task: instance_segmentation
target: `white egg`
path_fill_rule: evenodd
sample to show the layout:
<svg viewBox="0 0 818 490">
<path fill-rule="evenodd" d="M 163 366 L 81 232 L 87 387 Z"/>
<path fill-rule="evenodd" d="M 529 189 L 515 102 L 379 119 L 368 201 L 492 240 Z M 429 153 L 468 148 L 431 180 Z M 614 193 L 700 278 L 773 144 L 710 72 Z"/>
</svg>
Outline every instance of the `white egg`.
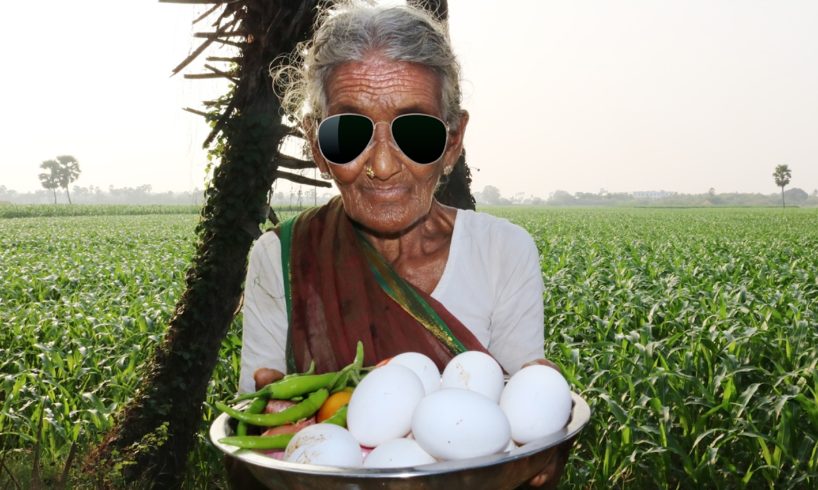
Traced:
<svg viewBox="0 0 818 490">
<path fill-rule="evenodd" d="M 308 426 L 301 430 L 290 440 L 284 453 L 285 461 L 307 464 L 346 467 L 360 467 L 363 460 L 359 444 L 348 430 L 336 425 L 322 423 Z"/>
<path fill-rule="evenodd" d="M 560 373 L 551 367 L 540 365 L 533 365 L 524 368 L 513 375 L 504 389 L 500 401 L 500 406 L 508 418 L 511 427 L 512 437 L 518 444 L 524 444 L 556 432 L 566 426 L 572 410 L 572 401 L 570 389 L 566 381 Z"/>
<path fill-rule="evenodd" d="M 414 438 L 423 449 L 433 457 L 444 460 L 457 460 L 494 454 L 503 451 L 507 446 L 510 439 L 510 428 L 509 423 L 499 406 L 492 400 L 478 393 L 458 388 L 442 388 L 423 399 L 415 411 L 412 422 L 412 431 Z"/>
<path fill-rule="evenodd" d="M 422 382 L 412 370 L 403 366 L 390 363 L 374 370 L 364 377 L 355 389 L 349 402 L 347 414 L 347 426 L 354 437 L 364 446 L 375 447 L 389 440 L 403 437 L 410 431 L 413 411 L 425 394 Z"/>
<path fill-rule="evenodd" d="M 434 458 L 421 448 L 419 444 L 414 440 L 405 438 L 398 438 L 384 443 L 375 448 L 367 457 L 364 462 L 364 467 L 375 468 L 386 468 L 409 467 L 419 466 L 436 462 Z"/>
<path fill-rule="evenodd" d="M 422 382 L 427 395 L 440 388 L 441 380 L 441 374 L 435 363 L 427 356 L 423 354 L 415 352 L 406 352 L 393 357 L 388 364 L 394 364 L 401 365 L 410 369 L 417 375 Z"/>
<path fill-rule="evenodd" d="M 497 402 L 503 389 L 504 381 L 502 367 L 489 355 L 479 351 L 467 351 L 456 356 L 447 364 L 442 375 L 441 388 L 462 388 L 480 393 Z"/>
</svg>

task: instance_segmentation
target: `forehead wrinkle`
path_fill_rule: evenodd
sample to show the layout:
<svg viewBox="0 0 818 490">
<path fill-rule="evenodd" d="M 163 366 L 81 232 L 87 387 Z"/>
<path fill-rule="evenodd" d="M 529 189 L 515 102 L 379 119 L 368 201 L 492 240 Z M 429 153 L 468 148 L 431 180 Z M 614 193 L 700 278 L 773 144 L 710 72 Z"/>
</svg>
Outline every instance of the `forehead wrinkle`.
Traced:
<svg viewBox="0 0 818 490">
<path fill-rule="evenodd" d="M 371 95 L 394 94 L 405 93 L 415 95 L 424 95 L 428 92 L 425 90 L 415 90 L 414 87 L 409 86 L 404 82 L 396 80 L 378 84 L 372 84 L 365 81 L 362 83 L 358 81 L 350 81 L 346 83 L 337 84 L 334 95 L 337 97 L 346 97 L 350 94 L 354 94 L 354 96 L 363 95 Z"/>
<path fill-rule="evenodd" d="M 428 68 L 404 62 L 369 60 L 360 62 L 349 62 L 336 68 L 327 82 L 328 110 L 338 107 L 359 107 L 363 109 L 379 104 L 392 107 L 409 106 L 426 106 L 430 112 L 439 112 L 441 101 L 440 82 L 436 74 Z"/>
</svg>

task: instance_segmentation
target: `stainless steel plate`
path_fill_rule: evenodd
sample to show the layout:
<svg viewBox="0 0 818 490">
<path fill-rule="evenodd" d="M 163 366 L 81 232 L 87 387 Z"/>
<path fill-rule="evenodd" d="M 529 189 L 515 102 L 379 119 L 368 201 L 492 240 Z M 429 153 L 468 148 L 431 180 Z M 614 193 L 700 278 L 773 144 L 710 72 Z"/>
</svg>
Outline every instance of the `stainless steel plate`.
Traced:
<svg viewBox="0 0 818 490">
<path fill-rule="evenodd" d="M 255 476 L 270 489 L 313 489 L 317 490 L 354 489 L 435 489 L 482 488 L 496 490 L 514 488 L 527 481 L 543 469 L 560 443 L 573 439 L 588 422 L 591 414 L 590 407 L 579 395 L 572 393 L 573 403 L 571 418 L 565 428 L 554 434 L 519 447 L 509 452 L 484 457 L 442 462 L 416 467 L 389 469 L 345 468 L 291 463 L 275 459 L 255 451 L 241 449 L 219 443 L 219 439 L 232 435 L 228 415 L 220 414 L 210 427 L 210 438 L 214 445 L 223 452 L 247 464 Z"/>
</svg>

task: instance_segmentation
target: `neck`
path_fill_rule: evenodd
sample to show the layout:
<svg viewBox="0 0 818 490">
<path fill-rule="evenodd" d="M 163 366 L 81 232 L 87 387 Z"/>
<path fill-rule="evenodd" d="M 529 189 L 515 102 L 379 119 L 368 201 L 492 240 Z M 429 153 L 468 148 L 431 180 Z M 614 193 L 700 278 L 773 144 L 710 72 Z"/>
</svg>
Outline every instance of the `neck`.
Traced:
<svg viewBox="0 0 818 490">
<path fill-rule="evenodd" d="M 419 219 L 408 228 L 396 234 L 381 234 L 365 228 L 360 228 L 360 230 L 377 251 L 392 265 L 402 261 L 410 260 L 431 254 L 443 244 L 448 245 L 453 230 L 456 213 L 456 209 L 440 204 L 437 200 L 433 200 L 429 212 Z"/>
</svg>

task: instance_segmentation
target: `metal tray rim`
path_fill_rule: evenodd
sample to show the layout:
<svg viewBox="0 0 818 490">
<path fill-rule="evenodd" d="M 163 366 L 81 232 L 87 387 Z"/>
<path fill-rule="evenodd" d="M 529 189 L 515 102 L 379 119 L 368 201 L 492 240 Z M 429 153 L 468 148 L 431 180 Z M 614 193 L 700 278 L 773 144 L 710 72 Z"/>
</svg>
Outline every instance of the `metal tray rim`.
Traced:
<svg viewBox="0 0 818 490">
<path fill-rule="evenodd" d="M 242 449 L 219 443 L 218 440 L 231 434 L 228 423 L 229 416 L 223 413 L 218 416 L 211 425 L 209 435 L 211 442 L 221 451 L 250 465 L 272 470 L 320 476 L 329 476 L 357 478 L 407 478 L 427 476 L 505 464 L 534 455 L 575 437 L 590 420 L 591 410 L 588 404 L 581 396 L 572 392 L 573 405 L 571 418 L 565 428 L 553 434 L 518 447 L 508 452 L 482 457 L 459 460 L 447 461 L 412 467 L 375 469 L 356 467 L 352 468 L 292 463 L 276 459 L 255 451 Z"/>
</svg>

